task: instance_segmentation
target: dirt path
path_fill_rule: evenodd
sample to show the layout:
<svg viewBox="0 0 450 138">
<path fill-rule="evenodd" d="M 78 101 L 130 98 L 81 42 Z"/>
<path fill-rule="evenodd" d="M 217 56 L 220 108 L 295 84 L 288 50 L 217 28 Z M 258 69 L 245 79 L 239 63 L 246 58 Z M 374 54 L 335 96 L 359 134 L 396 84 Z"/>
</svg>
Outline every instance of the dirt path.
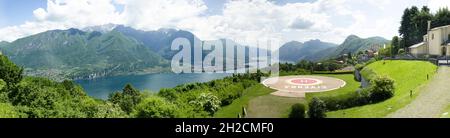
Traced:
<svg viewBox="0 0 450 138">
<path fill-rule="evenodd" d="M 442 112 L 450 103 L 450 67 L 446 66 L 440 66 L 436 75 L 427 86 L 424 87 L 414 101 L 413 101 L 408 105 L 401 109 L 387 116 L 391 118 L 435 118 L 440 117 Z"/>
</svg>

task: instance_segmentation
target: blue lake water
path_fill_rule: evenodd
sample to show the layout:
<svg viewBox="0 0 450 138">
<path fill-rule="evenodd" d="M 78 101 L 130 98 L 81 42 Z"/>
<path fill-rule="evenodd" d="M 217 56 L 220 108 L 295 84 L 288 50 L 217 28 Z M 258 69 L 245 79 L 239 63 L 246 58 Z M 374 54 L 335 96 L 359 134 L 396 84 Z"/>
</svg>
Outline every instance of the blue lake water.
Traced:
<svg viewBox="0 0 450 138">
<path fill-rule="evenodd" d="M 158 74 L 136 75 L 120 76 L 108 77 L 100 78 L 92 80 L 76 80 L 75 82 L 81 85 L 87 93 L 90 96 L 101 99 L 107 99 L 109 94 L 114 92 L 121 91 L 126 84 L 132 84 L 136 88 L 140 90 L 150 90 L 154 92 L 158 92 L 162 88 L 171 88 L 181 84 L 191 83 L 198 82 L 206 82 L 211 80 L 220 79 L 232 74 L 221 74 L 215 73 L 211 74 L 207 73 L 199 73 L 179 74 L 167 73 L 165 74 Z"/>
</svg>

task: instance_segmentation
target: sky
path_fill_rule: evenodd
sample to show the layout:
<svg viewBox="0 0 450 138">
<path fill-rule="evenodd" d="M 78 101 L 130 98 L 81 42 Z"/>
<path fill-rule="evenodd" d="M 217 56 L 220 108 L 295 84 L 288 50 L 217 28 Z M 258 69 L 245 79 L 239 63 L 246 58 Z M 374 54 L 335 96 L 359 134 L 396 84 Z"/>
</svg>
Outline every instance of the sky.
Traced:
<svg viewBox="0 0 450 138">
<path fill-rule="evenodd" d="M 401 16 L 404 9 L 413 5 L 421 7 L 427 4 L 434 13 L 441 7 L 450 6 L 450 0 L 0 0 L 0 41 L 13 41 L 17 39 L 49 30 L 59 29 L 78 28 L 108 24 L 120 24 L 147 31 L 163 28 L 171 28 L 187 30 L 193 33 L 202 40 L 211 40 L 223 38 L 231 39 L 250 44 L 257 40 L 274 38 L 285 42 L 294 40 L 302 42 L 315 39 L 339 44 L 343 42 L 347 36 L 352 34 L 364 37 L 380 36 L 389 39 L 398 34 Z"/>
</svg>

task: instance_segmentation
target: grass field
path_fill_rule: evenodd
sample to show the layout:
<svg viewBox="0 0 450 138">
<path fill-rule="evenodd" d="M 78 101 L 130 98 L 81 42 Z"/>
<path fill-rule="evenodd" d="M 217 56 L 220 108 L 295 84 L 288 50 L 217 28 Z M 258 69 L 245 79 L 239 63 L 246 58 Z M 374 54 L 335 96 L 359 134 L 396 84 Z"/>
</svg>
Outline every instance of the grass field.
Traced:
<svg viewBox="0 0 450 138">
<path fill-rule="evenodd" d="M 354 79 L 354 75 L 352 74 L 320 74 L 320 76 L 323 76 L 332 77 L 344 80 L 346 83 L 346 85 L 342 88 L 330 91 L 325 92 L 313 93 L 307 93 L 306 96 L 306 100 L 309 101 L 314 97 L 319 97 L 319 98 L 324 96 L 329 97 L 336 97 L 348 95 L 350 93 L 354 93 L 360 87 L 360 83 L 355 80 Z M 316 73 L 315 75 L 317 75 Z"/>
<path fill-rule="evenodd" d="M 270 95 L 266 95 L 255 98 L 251 100 L 250 101 L 248 107 L 248 117 L 251 118 L 287 118 L 291 110 L 292 105 L 298 103 L 305 103 L 305 102 L 304 98 L 295 98 L 283 97 L 271 95 L 269 94 Z"/>
<path fill-rule="evenodd" d="M 215 113 L 214 117 L 217 118 L 236 118 L 239 113 L 241 113 L 242 109 L 242 107 L 247 107 L 249 100 L 255 98 L 259 96 L 268 95 L 273 92 L 275 91 L 271 89 L 266 87 L 261 84 L 257 84 L 257 85 L 251 87 L 245 90 L 242 96 L 238 99 L 233 101 L 233 103 L 229 105 L 222 107 L 219 111 Z"/>
<path fill-rule="evenodd" d="M 362 72 L 363 75 L 367 75 L 372 71 L 379 75 L 385 75 L 395 80 L 395 92 L 394 97 L 382 102 L 375 104 L 368 105 L 330 112 L 327 113 L 327 117 L 338 118 L 379 118 L 384 117 L 389 114 L 403 107 L 409 103 L 418 95 L 418 91 L 422 86 L 428 82 L 427 77 L 427 73 L 430 78 L 433 77 L 436 71 L 437 67 L 429 62 L 419 61 L 401 61 L 395 60 L 393 61 L 379 61 L 371 64 L 364 68 Z M 413 97 L 410 97 L 410 90 L 413 90 Z"/>
</svg>

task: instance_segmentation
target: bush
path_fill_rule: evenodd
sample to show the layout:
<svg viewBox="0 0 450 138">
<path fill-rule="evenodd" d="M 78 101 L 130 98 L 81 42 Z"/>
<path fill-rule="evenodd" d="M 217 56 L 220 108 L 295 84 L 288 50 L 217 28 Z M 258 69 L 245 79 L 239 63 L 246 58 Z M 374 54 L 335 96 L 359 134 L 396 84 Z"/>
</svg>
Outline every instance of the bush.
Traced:
<svg viewBox="0 0 450 138">
<path fill-rule="evenodd" d="M 289 118 L 305 118 L 305 106 L 302 104 L 299 103 L 292 105 L 290 115 L 289 113 Z"/>
<path fill-rule="evenodd" d="M 309 109 L 308 114 L 310 118 L 324 118 L 326 117 L 326 113 L 325 115 L 327 108 L 326 110 L 326 106 L 325 104 L 321 99 L 314 97 L 310 103 L 309 104 Z"/>
<path fill-rule="evenodd" d="M 19 67 L 9 60 L 6 56 L 2 55 L 0 55 L 0 79 L 4 80 L 7 84 L 9 86 L 19 83 L 22 79 L 23 78 L 22 74 L 23 72 L 23 68 Z"/>
<path fill-rule="evenodd" d="M 127 84 L 124 88 L 121 93 L 119 92 L 109 95 L 109 101 L 120 106 L 122 110 L 129 114 L 130 113 L 131 113 L 133 109 L 136 105 L 140 103 L 143 98 L 142 94 L 132 86 L 129 84 Z"/>
<path fill-rule="evenodd" d="M 370 96 L 370 100 L 373 102 L 378 102 L 383 101 L 390 98 L 394 96 L 394 89 L 395 91 L 394 84 L 394 80 L 384 76 L 382 77 L 377 76 L 379 77 L 377 77 L 371 81 Z"/>
<path fill-rule="evenodd" d="M 383 77 L 377 76 L 374 73 L 373 76 L 370 82 L 371 83 L 369 87 L 357 91 L 357 92 L 337 97 L 321 97 L 321 100 L 323 100 L 325 104 L 328 111 L 333 111 L 343 109 L 375 103 L 383 101 L 392 97 L 393 96 L 395 91 L 394 86 L 394 80 L 391 79 L 387 77 Z"/>
<path fill-rule="evenodd" d="M 211 116 L 212 115 L 220 108 L 221 102 L 217 97 L 210 93 L 202 93 L 194 100 L 189 103 L 195 106 L 203 108 L 203 110 L 209 112 Z"/>
<path fill-rule="evenodd" d="M 154 96 L 144 99 L 141 103 L 137 105 L 134 112 L 133 113 L 134 116 L 138 118 L 173 118 L 178 117 L 177 109 L 175 105 L 171 103 L 170 103 L 163 98 Z"/>
</svg>

